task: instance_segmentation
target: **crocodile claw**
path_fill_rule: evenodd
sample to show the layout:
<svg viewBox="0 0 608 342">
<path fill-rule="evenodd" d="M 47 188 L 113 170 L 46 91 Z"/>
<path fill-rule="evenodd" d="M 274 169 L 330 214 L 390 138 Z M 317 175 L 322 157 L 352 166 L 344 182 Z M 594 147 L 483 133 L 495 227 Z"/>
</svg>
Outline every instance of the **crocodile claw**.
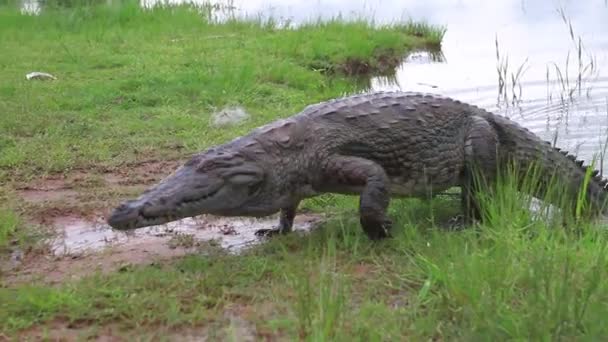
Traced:
<svg viewBox="0 0 608 342">
<path fill-rule="evenodd" d="M 259 237 L 270 237 L 282 234 L 284 234 L 285 233 L 281 230 L 277 228 L 273 228 L 271 229 L 260 229 L 255 232 L 255 235 Z"/>
<path fill-rule="evenodd" d="M 450 231 L 461 231 L 466 229 L 476 224 L 478 222 L 477 221 L 473 219 L 472 221 L 467 221 L 466 217 L 462 214 L 459 214 L 452 217 L 446 222 L 440 225 L 444 228 Z"/>
<path fill-rule="evenodd" d="M 371 217 L 361 217 L 361 223 L 363 228 L 366 234 L 370 240 L 379 240 L 392 237 L 390 232 L 392 228 L 392 220 L 386 217 L 378 221 Z"/>
</svg>

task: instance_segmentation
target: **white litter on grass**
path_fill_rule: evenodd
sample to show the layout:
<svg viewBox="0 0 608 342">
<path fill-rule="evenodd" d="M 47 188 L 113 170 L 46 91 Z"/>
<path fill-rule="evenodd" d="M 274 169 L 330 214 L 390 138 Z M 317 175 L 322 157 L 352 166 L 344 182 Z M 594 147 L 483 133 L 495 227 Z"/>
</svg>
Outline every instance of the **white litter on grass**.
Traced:
<svg viewBox="0 0 608 342">
<path fill-rule="evenodd" d="M 234 125 L 243 121 L 250 117 L 243 107 L 227 107 L 213 114 L 212 115 L 212 126 L 218 127 Z"/>
<path fill-rule="evenodd" d="M 55 80 L 58 79 L 54 76 L 48 73 L 42 72 L 31 72 L 26 75 L 26 79 L 29 80 Z"/>
</svg>

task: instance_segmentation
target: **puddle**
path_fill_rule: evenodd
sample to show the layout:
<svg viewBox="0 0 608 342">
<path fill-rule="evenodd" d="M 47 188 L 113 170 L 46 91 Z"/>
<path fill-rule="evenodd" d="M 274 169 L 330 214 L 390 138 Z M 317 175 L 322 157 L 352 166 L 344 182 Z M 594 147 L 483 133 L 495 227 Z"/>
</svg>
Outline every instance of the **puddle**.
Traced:
<svg viewBox="0 0 608 342">
<path fill-rule="evenodd" d="M 219 217 L 203 215 L 195 218 L 187 218 L 166 224 L 137 229 L 129 232 L 116 231 L 102 221 L 92 222 L 77 218 L 58 218 L 54 223 L 60 235 L 53 241 L 51 247 L 53 254 L 57 256 L 78 254 L 88 252 L 98 252 L 110 247 L 119 246 L 125 248 L 140 246 L 136 248 L 148 248 L 152 245 L 163 244 L 171 249 L 179 247 L 190 248 L 198 242 L 215 241 L 218 245 L 230 252 L 239 252 L 245 248 L 264 241 L 255 235 L 256 230 L 274 228 L 278 223 L 278 215 L 259 219 L 241 217 L 237 218 Z M 324 216 L 318 214 L 302 214 L 295 217 L 294 232 L 307 232 L 321 223 Z"/>
</svg>

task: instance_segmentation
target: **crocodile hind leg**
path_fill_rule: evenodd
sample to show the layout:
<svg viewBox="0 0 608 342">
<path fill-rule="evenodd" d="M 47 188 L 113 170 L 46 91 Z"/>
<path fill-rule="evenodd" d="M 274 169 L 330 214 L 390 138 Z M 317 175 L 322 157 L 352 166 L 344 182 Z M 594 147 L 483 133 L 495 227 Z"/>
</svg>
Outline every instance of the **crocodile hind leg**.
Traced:
<svg viewBox="0 0 608 342">
<path fill-rule="evenodd" d="M 285 208 L 281 209 L 280 213 L 279 224 L 278 228 L 270 229 L 260 229 L 255 232 L 255 235 L 260 236 L 271 236 L 279 234 L 286 234 L 292 231 L 293 225 L 294 220 L 296 215 L 296 212 L 299 202 Z"/>
<path fill-rule="evenodd" d="M 472 117 L 473 121 L 469 129 L 465 142 L 465 164 L 462 182 L 461 197 L 463 212 L 464 224 L 469 226 L 472 222 L 482 220 L 482 212 L 478 192 L 481 191 L 491 191 L 496 179 L 497 169 L 497 151 L 499 144 L 497 133 L 487 121 L 478 117 Z"/>
<path fill-rule="evenodd" d="M 345 193 L 360 193 L 359 208 L 360 224 L 367 236 L 372 240 L 377 240 L 389 237 L 392 225 L 392 221 L 387 217 L 386 212 L 390 201 L 389 180 L 385 171 L 379 164 L 367 159 L 349 156 L 336 156 L 328 160 L 323 171 L 323 181 L 321 187 L 322 191 Z"/>
</svg>

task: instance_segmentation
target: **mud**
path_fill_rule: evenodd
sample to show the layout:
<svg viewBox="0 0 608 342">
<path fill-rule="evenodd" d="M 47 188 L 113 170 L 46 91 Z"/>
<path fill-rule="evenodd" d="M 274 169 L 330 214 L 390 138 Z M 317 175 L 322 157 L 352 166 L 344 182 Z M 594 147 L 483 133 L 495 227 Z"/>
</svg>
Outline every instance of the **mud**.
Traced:
<svg viewBox="0 0 608 342">
<path fill-rule="evenodd" d="M 160 340 L 177 341 L 201 341 L 220 340 L 237 341 L 278 340 L 274 334 L 258 330 L 256 324 L 252 318 L 259 316 L 252 307 L 238 304 L 227 304 L 222 314 L 218 315 L 216 320 L 197 325 L 184 324 L 179 326 L 167 327 L 160 325 L 152 325 L 136 328 L 126 327 L 117 322 L 103 324 L 89 325 L 90 322 L 70 322 L 64 319 L 58 319 L 47 323 L 44 327 L 36 326 L 23 330 L 19 333 L 19 340 L 30 341 L 121 341 L 144 340 L 156 341 Z M 0 333 L 0 341 L 4 341 L 3 337 Z"/>
<path fill-rule="evenodd" d="M 56 220 L 55 227 L 60 234 L 51 244 L 52 255 L 77 255 L 83 253 L 97 252 L 109 247 L 118 246 L 129 249 L 138 248 L 149 249 L 153 246 L 158 247 L 159 244 L 166 244 L 172 249 L 179 247 L 192 247 L 204 242 L 214 241 L 219 246 L 231 252 L 238 252 L 247 247 L 263 241 L 254 234 L 258 229 L 269 229 L 275 227 L 278 223 L 278 215 L 260 219 L 250 218 L 232 218 L 208 216 L 203 215 L 195 218 L 188 218 L 162 225 L 142 228 L 127 232 L 117 231 L 112 229 L 102 221 L 90 222 L 77 218 L 61 218 Z M 296 217 L 293 230 L 307 232 L 322 220 L 321 215 L 301 214 Z M 181 246 L 179 240 L 183 241 Z"/>
<path fill-rule="evenodd" d="M 80 341 L 117 342 L 139 340 L 151 340 L 155 341 L 159 340 L 180 341 L 209 341 L 209 336 L 208 329 L 204 327 L 194 327 L 186 326 L 175 328 L 168 328 L 160 326 L 156 326 L 143 330 L 126 329 L 118 324 L 95 325 L 89 326 L 85 324 L 76 324 L 65 321 L 57 320 L 47 324 L 43 327 L 35 326 L 20 332 L 18 340 L 25 341 L 52 341 L 73 342 Z M 4 341 L 1 334 L 0 341 Z"/>
</svg>

